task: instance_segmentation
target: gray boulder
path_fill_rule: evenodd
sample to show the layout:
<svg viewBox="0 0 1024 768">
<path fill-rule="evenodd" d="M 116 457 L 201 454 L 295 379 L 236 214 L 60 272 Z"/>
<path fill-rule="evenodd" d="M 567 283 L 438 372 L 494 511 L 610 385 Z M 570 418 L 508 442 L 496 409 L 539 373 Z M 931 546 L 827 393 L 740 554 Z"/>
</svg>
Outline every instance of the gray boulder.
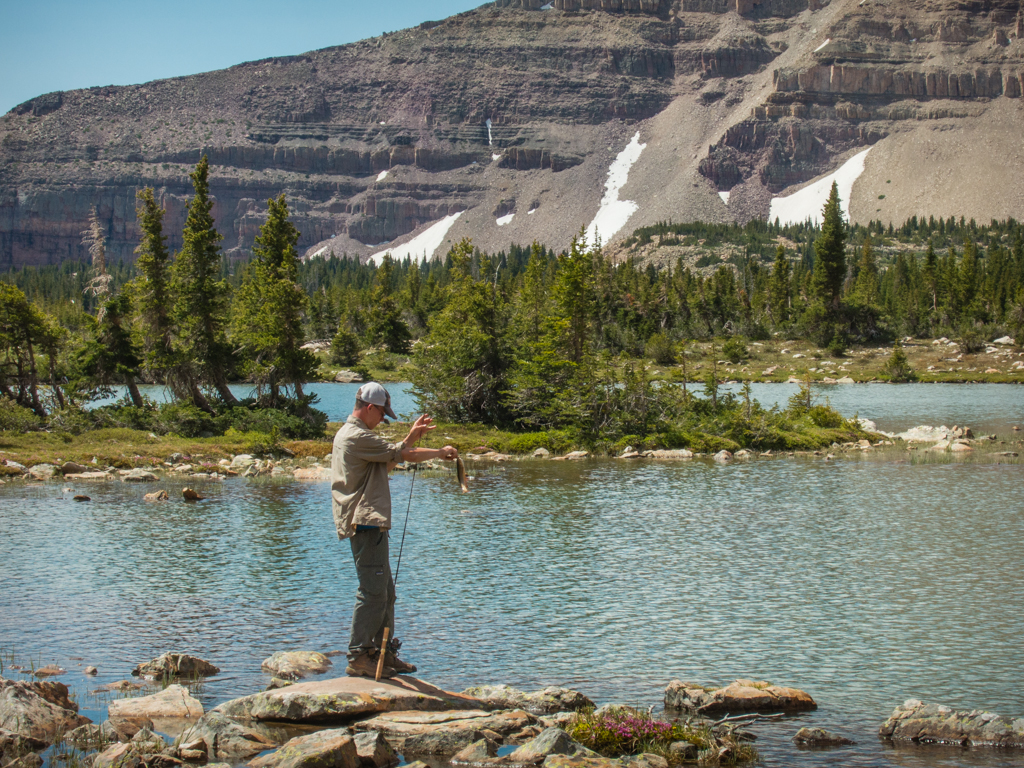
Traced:
<svg viewBox="0 0 1024 768">
<path fill-rule="evenodd" d="M 965 746 L 1024 747 L 1024 718 L 1014 719 L 978 710 L 958 711 L 943 705 L 925 703 L 912 698 L 896 708 L 880 729 L 879 734 L 884 739 L 925 744 L 957 744 Z"/>
<path fill-rule="evenodd" d="M 211 758 L 243 758 L 252 756 L 277 746 L 276 742 L 263 733 L 233 720 L 217 712 L 210 712 L 199 719 L 189 734 L 190 740 L 200 740 L 205 743 L 207 755 Z"/>
<path fill-rule="evenodd" d="M 454 755 L 451 759 L 451 763 L 456 764 L 486 764 L 492 761 L 497 755 L 497 743 L 485 737 L 471 744 Z"/>
<path fill-rule="evenodd" d="M 346 729 L 329 729 L 293 738 L 274 752 L 248 762 L 249 768 L 361 768 L 361 762 L 354 739 Z"/>
<path fill-rule="evenodd" d="M 715 688 L 694 683 L 675 680 L 666 687 L 664 702 L 666 708 L 687 710 L 699 713 L 732 712 L 802 711 L 815 709 L 817 705 L 807 693 L 798 689 L 774 685 L 765 681 L 738 680 L 723 688 Z"/>
<path fill-rule="evenodd" d="M 67 687 L 61 683 L 53 681 L 31 682 L 13 681 L 0 678 L 0 730 L 25 738 L 50 744 L 60 735 L 92 721 L 78 714 L 78 705 L 69 700 Z"/>
<path fill-rule="evenodd" d="M 113 700 L 108 706 L 108 713 L 111 718 L 196 718 L 203 716 L 203 709 L 201 703 L 189 694 L 187 689 L 181 685 L 173 684 L 158 693 L 142 697 Z"/>
<path fill-rule="evenodd" d="M 166 678 L 187 677 L 204 677 L 218 674 L 221 670 L 209 662 L 188 654 L 171 652 L 167 652 L 153 660 L 138 665 L 132 672 L 133 676 L 157 680 Z"/>
<path fill-rule="evenodd" d="M 813 728 L 803 727 L 793 736 L 793 742 L 799 746 L 826 747 L 834 746 L 851 745 L 855 743 L 851 740 L 840 735 L 822 728 Z"/>
<path fill-rule="evenodd" d="M 44 481 L 54 478 L 59 471 L 57 467 L 51 464 L 44 463 L 32 466 L 27 470 L 26 474 L 32 479 L 40 481 Z"/>
<path fill-rule="evenodd" d="M 594 703 L 588 697 L 574 690 L 553 686 L 537 691 L 527 693 L 506 685 L 472 687 L 465 690 L 461 694 L 482 700 L 495 709 L 519 709 L 539 715 L 581 710 L 594 707 Z"/>
<path fill-rule="evenodd" d="M 365 768 L 391 768 L 398 765 L 400 761 L 395 751 L 380 732 L 366 732 L 357 734 L 354 739 L 361 766 Z"/>
<path fill-rule="evenodd" d="M 326 672 L 332 665 L 331 660 L 322 654 L 314 651 L 281 651 L 274 654 L 262 662 L 261 669 L 269 672 L 284 680 L 295 680 Z"/>
<path fill-rule="evenodd" d="M 516 763 L 540 763 L 549 755 L 567 755 L 593 757 L 600 756 L 574 740 L 563 730 L 559 728 L 552 727 L 546 729 L 530 741 L 516 749 L 508 757 L 508 761 Z"/>
<path fill-rule="evenodd" d="M 121 477 L 124 482 L 154 482 L 159 479 L 157 475 L 146 470 L 136 468 L 129 471 Z"/>
</svg>

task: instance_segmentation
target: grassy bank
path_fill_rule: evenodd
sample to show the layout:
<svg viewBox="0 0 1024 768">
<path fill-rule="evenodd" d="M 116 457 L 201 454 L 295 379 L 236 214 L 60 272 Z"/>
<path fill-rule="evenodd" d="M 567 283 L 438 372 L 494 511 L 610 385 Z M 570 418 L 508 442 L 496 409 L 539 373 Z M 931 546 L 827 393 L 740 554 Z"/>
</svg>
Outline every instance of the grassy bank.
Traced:
<svg viewBox="0 0 1024 768">
<path fill-rule="evenodd" d="M 746 343 L 746 354 L 733 363 L 723 353 L 724 339 L 711 342 L 689 342 L 673 364 L 661 364 L 649 359 L 645 361 L 652 379 L 676 382 L 702 382 L 709 372 L 714 372 L 720 381 L 785 382 L 792 377 L 824 384 L 826 379 L 850 378 L 859 383 L 887 380 L 883 369 L 892 351 L 891 347 L 855 347 L 838 357 L 806 340 L 776 340 Z M 962 355 L 957 348 L 927 340 L 913 340 L 902 344 L 909 363 L 922 382 L 971 383 L 1024 383 L 1024 366 L 1014 367 L 1014 363 L 1024 360 L 1024 352 L 1015 346 L 995 347 L 996 351 Z M 387 383 L 409 381 L 415 366 L 410 357 L 374 352 L 363 355 L 359 367 L 373 380 Z M 328 353 L 320 353 L 321 363 L 319 373 L 323 380 L 332 381 L 339 371 L 348 369 L 330 363 Z M 621 359 L 606 358 L 602 363 L 607 366 L 621 365 Z"/>
<path fill-rule="evenodd" d="M 0 433 L 0 459 L 12 460 L 24 465 L 72 461 L 86 466 L 113 467 L 121 469 L 159 467 L 177 455 L 190 457 L 194 462 L 212 464 L 235 455 L 255 452 L 300 459 L 311 457 L 321 458 L 330 453 L 333 434 L 340 425 L 331 423 L 321 440 L 281 441 L 268 448 L 264 440 L 261 452 L 254 449 L 255 438 L 252 433 L 203 438 L 187 438 L 172 434 L 158 435 L 145 431 L 122 428 L 92 430 L 75 435 L 46 432 Z M 481 425 L 442 424 L 420 443 L 424 447 L 437 448 L 451 443 L 463 453 L 480 453 L 489 451 L 516 456 L 530 455 L 541 447 L 556 456 L 587 447 L 593 455 L 616 455 L 629 445 L 639 450 L 667 448 L 688 448 L 696 453 L 714 453 L 723 449 L 735 451 L 743 447 L 809 451 L 872 437 L 861 430 L 848 428 L 820 428 L 807 421 L 795 423 L 792 430 L 773 432 L 775 443 L 760 445 L 698 431 L 630 438 L 585 447 L 575 442 L 569 433 L 561 431 L 515 433 Z M 378 430 L 386 439 L 397 441 L 405 435 L 409 424 L 396 423 Z"/>
</svg>

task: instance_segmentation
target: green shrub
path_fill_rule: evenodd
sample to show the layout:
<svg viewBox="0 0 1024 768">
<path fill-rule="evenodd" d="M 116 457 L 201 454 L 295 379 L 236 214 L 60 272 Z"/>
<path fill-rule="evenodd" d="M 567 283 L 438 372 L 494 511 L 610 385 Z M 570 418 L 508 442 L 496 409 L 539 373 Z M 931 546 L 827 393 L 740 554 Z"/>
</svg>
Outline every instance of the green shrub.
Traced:
<svg viewBox="0 0 1024 768">
<path fill-rule="evenodd" d="M 725 358 L 734 364 L 738 363 L 745 359 L 749 356 L 749 351 L 743 339 L 737 335 L 727 340 L 722 347 L 722 352 Z"/>
<path fill-rule="evenodd" d="M 566 452 L 574 446 L 568 432 L 561 430 L 550 430 L 552 431 L 522 433 L 513 435 L 505 440 L 499 441 L 497 448 L 501 452 L 513 454 L 529 454 L 542 447 L 554 453 L 561 453 Z"/>
<path fill-rule="evenodd" d="M 42 420 L 31 410 L 21 406 L 6 396 L 0 396 L 0 432 L 7 431 L 22 433 L 39 430 L 42 425 Z"/>
<path fill-rule="evenodd" d="M 92 419 L 86 410 L 69 405 L 68 407 L 53 411 L 47 420 L 47 425 L 50 430 L 57 433 L 63 433 L 71 435 L 79 435 L 93 428 Z"/>
<path fill-rule="evenodd" d="M 916 372 L 910 365 L 906 355 L 898 339 L 894 344 L 892 354 L 882 368 L 882 375 L 890 381 L 894 383 L 904 383 L 918 380 Z"/>
<path fill-rule="evenodd" d="M 818 427 L 823 428 L 839 428 L 843 426 L 844 420 L 842 416 L 828 405 L 815 405 L 810 408 L 808 412 L 809 419 Z"/>
<path fill-rule="evenodd" d="M 655 333 L 648 340 L 645 349 L 646 356 L 651 359 L 657 364 L 662 365 L 671 365 L 677 363 L 677 355 L 676 346 L 672 340 L 664 333 Z"/>
<path fill-rule="evenodd" d="M 246 435 L 248 439 L 245 449 L 246 453 L 261 458 L 270 458 L 279 456 L 284 453 L 283 448 L 280 443 L 280 433 L 276 427 L 272 427 L 269 433 L 253 432 Z"/>
<path fill-rule="evenodd" d="M 844 335 L 840 333 L 836 333 L 827 348 L 830 354 L 835 357 L 843 357 L 847 350 L 847 343 Z"/>
<path fill-rule="evenodd" d="M 357 336 L 344 328 L 340 328 L 332 341 L 330 352 L 330 358 L 331 362 L 337 365 L 348 366 L 358 363 L 360 350 Z"/>
<path fill-rule="evenodd" d="M 956 339 L 960 352 L 967 354 L 976 354 L 982 352 L 986 346 L 986 341 L 982 334 L 975 328 L 969 325 L 965 325 Z"/>
<path fill-rule="evenodd" d="M 160 433 L 171 433 L 188 438 L 193 438 L 205 435 L 222 434 L 223 430 L 217 422 L 214 416 L 191 404 L 181 403 L 170 403 L 162 406 L 159 410 L 155 423 Z"/>
</svg>

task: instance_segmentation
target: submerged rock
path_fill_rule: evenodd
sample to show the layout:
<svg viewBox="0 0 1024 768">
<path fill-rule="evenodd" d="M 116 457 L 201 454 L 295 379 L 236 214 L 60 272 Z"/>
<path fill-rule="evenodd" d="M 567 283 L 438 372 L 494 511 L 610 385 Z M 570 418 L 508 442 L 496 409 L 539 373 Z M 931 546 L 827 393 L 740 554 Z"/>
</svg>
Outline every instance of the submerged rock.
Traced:
<svg viewBox="0 0 1024 768">
<path fill-rule="evenodd" d="M 42 757 L 34 752 L 29 752 L 18 757 L 4 764 L 4 768 L 41 768 L 44 762 Z"/>
<path fill-rule="evenodd" d="M 130 718 L 146 717 L 151 718 L 197 718 L 203 716 L 203 708 L 200 702 L 190 695 L 185 687 L 174 684 L 155 694 L 134 698 L 113 700 L 108 706 L 109 717 Z"/>
<path fill-rule="evenodd" d="M 490 762 L 497 756 L 497 743 L 485 737 L 469 745 L 454 755 L 451 759 L 451 764 L 485 764 Z"/>
<path fill-rule="evenodd" d="M 813 728 L 803 727 L 794 735 L 793 740 L 794 743 L 801 746 L 834 746 L 851 745 L 855 742 L 845 737 L 822 728 Z"/>
<path fill-rule="evenodd" d="M 665 708 L 688 710 L 701 713 L 768 711 L 799 711 L 816 709 L 817 705 L 807 693 L 798 689 L 772 685 L 765 681 L 738 680 L 726 687 L 715 689 L 688 682 L 676 681 L 671 682 L 665 690 Z"/>
<path fill-rule="evenodd" d="M 243 759 L 275 747 L 277 743 L 268 736 L 253 728 L 237 722 L 217 712 L 213 711 L 200 718 L 190 732 L 190 739 L 202 741 L 206 746 L 206 752 L 209 758 L 219 758 L 232 757 Z"/>
<path fill-rule="evenodd" d="M 0 727 L 0 765 L 2 765 L 4 760 L 33 751 L 43 749 L 48 745 L 46 741 L 30 737 L 22 736 Z"/>
<path fill-rule="evenodd" d="M 93 721 L 78 714 L 78 706 L 69 699 L 68 690 L 64 684 L 52 681 L 33 682 L 15 681 L 0 678 L 0 730 L 24 738 L 50 744 L 61 734 Z"/>
<path fill-rule="evenodd" d="M 331 660 L 322 654 L 314 651 L 281 651 L 276 653 L 262 662 L 261 669 L 272 673 L 285 680 L 294 680 L 325 672 L 332 666 Z"/>
<path fill-rule="evenodd" d="M 726 449 L 721 450 L 713 456 L 713 459 L 718 462 L 727 462 L 733 460 L 733 455 Z"/>
<path fill-rule="evenodd" d="M 260 757 L 249 762 L 250 768 L 360 768 L 361 764 L 354 739 L 344 728 L 320 731 L 291 739 L 273 753 Z"/>
<path fill-rule="evenodd" d="M 958 711 L 944 705 L 928 704 L 912 698 L 896 708 L 880 728 L 879 733 L 882 738 L 897 741 L 908 741 L 925 744 L 958 744 L 966 746 L 983 746 L 1024 748 L 1024 718 L 1015 719 L 978 710 Z"/>
<path fill-rule="evenodd" d="M 594 703 L 582 693 L 566 688 L 551 686 L 541 690 L 527 693 L 506 685 L 472 687 L 464 690 L 461 694 L 482 700 L 493 709 L 521 709 L 537 715 L 580 710 L 594 707 Z"/>
<path fill-rule="evenodd" d="M 149 679 L 158 679 L 182 677 L 204 677 L 218 674 L 221 670 L 214 665 L 200 658 L 188 654 L 168 652 L 153 660 L 138 665 L 132 672 L 133 676 Z"/>
</svg>

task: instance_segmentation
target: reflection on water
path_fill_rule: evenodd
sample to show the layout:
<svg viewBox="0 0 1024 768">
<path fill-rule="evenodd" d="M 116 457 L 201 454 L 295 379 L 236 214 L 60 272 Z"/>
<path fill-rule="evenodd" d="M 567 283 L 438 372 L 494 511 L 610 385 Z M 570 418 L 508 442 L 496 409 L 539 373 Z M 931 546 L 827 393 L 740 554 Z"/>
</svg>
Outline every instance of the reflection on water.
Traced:
<svg viewBox="0 0 1024 768">
<path fill-rule="evenodd" d="M 1012 384 L 916 384 L 894 385 L 876 383 L 859 385 L 819 385 L 813 389 L 818 402 L 828 402 L 847 418 L 856 415 L 876 421 L 878 428 L 890 432 L 898 432 L 923 424 L 935 426 L 968 425 L 978 433 L 1006 433 L 1011 425 L 1024 426 L 1024 387 Z M 319 396 L 317 407 L 326 412 L 331 421 L 343 421 L 351 411 L 358 384 L 314 383 L 304 389 Z M 752 396 L 766 408 L 785 408 L 789 399 L 798 389 L 797 384 L 765 383 L 752 385 Z M 387 384 L 397 414 L 404 416 L 419 413 L 410 383 Z M 168 396 L 163 386 L 141 387 L 146 396 L 161 402 Z M 251 396 L 250 387 L 232 385 L 231 390 L 240 398 Z M 740 394 L 742 385 L 731 384 L 723 386 L 722 391 Z"/>
<path fill-rule="evenodd" d="M 1020 465 L 912 464 L 841 459 L 832 464 L 795 460 L 732 463 L 527 462 L 481 471 L 470 495 L 458 494 L 454 478 L 418 477 L 399 583 L 399 635 L 425 678 L 456 690 L 478 683 L 507 683 L 530 689 L 550 683 L 575 686 L 597 700 L 659 705 L 663 688 L 673 678 L 722 683 L 748 676 L 801 687 L 819 702 L 818 712 L 754 728 L 765 763 L 773 765 L 1020 765 L 1021 753 L 890 748 L 878 742 L 877 728 L 895 705 L 910 697 L 1015 715 L 1024 715 L 1017 678 L 1024 663 L 1020 640 L 1024 591 L 1018 544 L 1024 534 Z M 77 504 L 60 483 L 0 489 L 1 646 L 73 669 L 63 680 L 84 694 L 86 686 L 72 655 L 100 668 L 99 683 L 122 679 L 135 664 L 171 649 L 197 653 L 223 668 L 200 692 L 206 707 L 267 685 L 259 663 L 276 650 L 344 648 L 354 591 L 350 551 L 332 532 L 328 485 L 234 481 L 202 486 L 207 502 L 142 504 L 145 488 L 116 484 L 88 486 L 91 503 Z M 829 752 L 799 752 L 789 739 L 805 723 L 839 730 L 858 745 Z M 397 509 L 404 506 L 412 478 L 401 473 L 392 480 Z M 80 694 L 86 715 L 102 718 L 102 703 Z M 175 498 L 181 484 L 162 482 Z"/>
</svg>

